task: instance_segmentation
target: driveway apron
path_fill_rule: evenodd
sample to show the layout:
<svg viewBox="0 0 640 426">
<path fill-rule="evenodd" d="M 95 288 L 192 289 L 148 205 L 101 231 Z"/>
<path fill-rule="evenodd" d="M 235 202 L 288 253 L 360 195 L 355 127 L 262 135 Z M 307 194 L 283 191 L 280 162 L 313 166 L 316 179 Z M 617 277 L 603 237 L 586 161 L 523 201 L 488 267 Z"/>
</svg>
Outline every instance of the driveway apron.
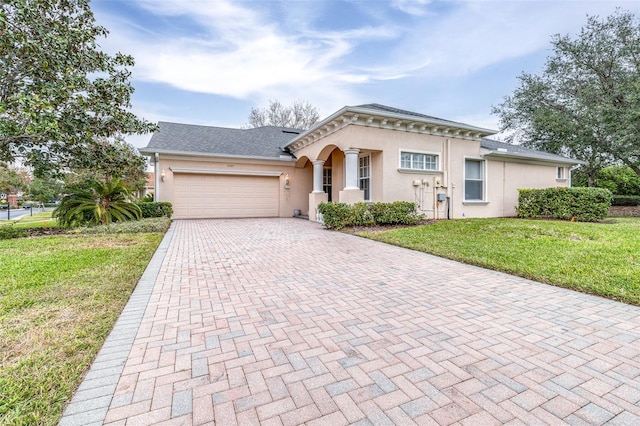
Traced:
<svg viewBox="0 0 640 426">
<path fill-rule="evenodd" d="M 60 424 L 154 425 L 253 424 L 273 425 L 410 424 L 444 425 L 537 424 L 640 424 L 640 308 L 323 229 L 319 224 L 296 219 L 176 220 Z"/>
</svg>

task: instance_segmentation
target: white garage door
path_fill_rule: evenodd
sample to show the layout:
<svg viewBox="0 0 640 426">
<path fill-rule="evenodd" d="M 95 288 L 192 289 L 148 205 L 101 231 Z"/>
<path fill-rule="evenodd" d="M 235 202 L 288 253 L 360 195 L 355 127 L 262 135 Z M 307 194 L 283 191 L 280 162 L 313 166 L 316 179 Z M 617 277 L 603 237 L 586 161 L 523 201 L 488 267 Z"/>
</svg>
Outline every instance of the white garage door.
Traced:
<svg viewBox="0 0 640 426">
<path fill-rule="evenodd" d="M 213 175 L 185 174 L 175 173 L 174 178 L 174 218 L 178 219 L 191 218 L 231 218 L 254 217 L 278 217 L 279 177 L 224 175 Z"/>
</svg>

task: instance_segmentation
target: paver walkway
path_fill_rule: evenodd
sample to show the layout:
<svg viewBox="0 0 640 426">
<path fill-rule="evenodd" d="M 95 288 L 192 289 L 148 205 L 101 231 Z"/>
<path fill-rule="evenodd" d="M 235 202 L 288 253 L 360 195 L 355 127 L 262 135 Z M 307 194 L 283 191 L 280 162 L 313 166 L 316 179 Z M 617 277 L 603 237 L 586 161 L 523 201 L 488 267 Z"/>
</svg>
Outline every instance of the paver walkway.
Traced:
<svg viewBox="0 0 640 426">
<path fill-rule="evenodd" d="M 395 424 L 481 425 L 498 424 L 640 424 L 640 308 L 634 307 L 322 229 L 318 224 L 292 219 L 175 221 L 157 256 L 126 310 L 60 424 L 163 425 L 240 424 L 286 425 Z"/>
</svg>

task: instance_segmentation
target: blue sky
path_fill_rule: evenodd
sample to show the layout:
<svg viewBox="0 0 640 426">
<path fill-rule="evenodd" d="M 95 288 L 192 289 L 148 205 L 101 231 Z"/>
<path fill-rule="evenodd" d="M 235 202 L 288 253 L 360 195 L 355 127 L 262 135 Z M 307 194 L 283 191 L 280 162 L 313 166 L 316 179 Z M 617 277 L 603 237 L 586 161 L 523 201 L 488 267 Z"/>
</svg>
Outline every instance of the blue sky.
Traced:
<svg viewBox="0 0 640 426">
<path fill-rule="evenodd" d="M 576 0 L 487 0 L 465 1 L 399 0 L 257 1 L 196 0 L 93 0 L 91 4 L 98 22 L 110 31 L 109 37 L 99 42 L 104 51 L 132 54 L 136 61 L 131 80 L 135 90 L 132 100 L 133 112 L 150 121 L 167 121 L 237 128 L 246 123 L 250 108 L 266 106 L 271 98 L 287 104 L 299 99 L 313 103 L 324 118 L 344 106 L 374 102 L 492 129 L 498 129 L 497 119 L 490 110 L 515 89 L 520 72 L 536 73 L 541 70 L 550 51 L 551 36 L 555 34 L 576 34 L 585 23 L 587 15 L 608 16 L 618 7 L 640 16 L 640 1 Z M 130 137 L 128 141 L 139 147 L 146 146 L 150 135 Z"/>
</svg>

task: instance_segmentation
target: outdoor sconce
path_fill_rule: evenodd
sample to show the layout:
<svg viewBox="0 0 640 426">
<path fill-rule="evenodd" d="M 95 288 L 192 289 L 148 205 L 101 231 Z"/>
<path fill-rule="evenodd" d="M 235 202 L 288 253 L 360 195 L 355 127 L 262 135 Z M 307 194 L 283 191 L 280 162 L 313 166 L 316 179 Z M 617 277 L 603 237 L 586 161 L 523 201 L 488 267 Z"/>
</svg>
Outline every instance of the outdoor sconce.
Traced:
<svg viewBox="0 0 640 426">
<path fill-rule="evenodd" d="M 161 175 L 161 181 L 164 182 L 166 177 L 166 174 L 164 169 L 162 169 L 161 173 L 160 177 Z"/>
<path fill-rule="evenodd" d="M 285 187 L 289 187 L 290 181 L 288 172 L 285 176 L 284 181 Z"/>
</svg>

